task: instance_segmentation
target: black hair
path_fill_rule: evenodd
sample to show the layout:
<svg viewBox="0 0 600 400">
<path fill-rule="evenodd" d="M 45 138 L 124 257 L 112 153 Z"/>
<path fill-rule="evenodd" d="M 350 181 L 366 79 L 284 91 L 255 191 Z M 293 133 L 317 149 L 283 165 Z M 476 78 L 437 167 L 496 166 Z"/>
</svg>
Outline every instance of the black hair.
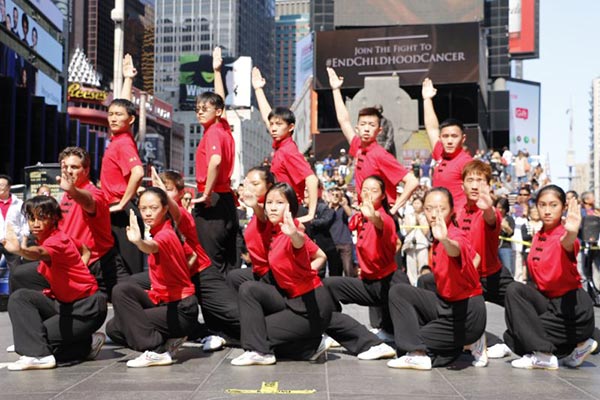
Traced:
<svg viewBox="0 0 600 400">
<path fill-rule="evenodd" d="M 0 179 L 4 179 L 8 182 L 8 186 L 11 186 L 12 184 L 12 178 L 9 176 L 4 174 L 0 174 Z"/>
<path fill-rule="evenodd" d="M 461 131 L 464 135 L 464 126 L 463 122 L 457 119 L 453 118 L 448 118 L 446 119 L 440 123 L 439 128 L 440 132 L 445 127 L 453 126 L 457 126 Z"/>
<path fill-rule="evenodd" d="M 537 207 L 537 205 L 540 197 L 547 192 L 554 192 L 564 206 L 566 203 L 566 194 L 563 189 L 556 185 L 552 184 L 549 185 L 547 185 L 540 189 L 535 199 L 535 203 Z"/>
<path fill-rule="evenodd" d="M 173 218 L 168 209 L 168 196 L 166 192 L 160 188 L 152 186 L 147 188 L 140 194 L 139 198 L 140 199 L 147 194 L 152 193 L 158 197 L 162 206 L 167 208 L 166 218 L 170 221 L 173 228 L 181 243 L 183 244 L 186 240 L 179 230 Z M 139 199 L 138 203 L 139 205 Z"/>
<path fill-rule="evenodd" d="M 225 110 L 225 105 L 224 100 L 219 94 L 209 91 L 202 93 L 196 97 L 196 104 L 202 104 L 207 103 L 213 105 L 217 109 Z"/>
<path fill-rule="evenodd" d="M 268 196 L 271 191 L 277 191 L 284 195 L 289 204 L 289 211 L 294 219 L 297 215 L 299 207 L 297 196 L 295 192 L 292 187 L 288 184 L 284 182 L 280 182 L 275 184 L 269 188 L 265 196 L 265 200 Z M 265 202 L 265 208 L 266 206 L 266 200 Z"/>
<path fill-rule="evenodd" d="M 278 118 L 282 120 L 288 124 L 288 125 L 293 124 L 295 124 L 296 120 L 294 113 L 288 108 L 282 107 L 274 107 L 269 114 L 267 119 L 271 121 L 271 118 Z"/>
<path fill-rule="evenodd" d="M 136 111 L 134 103 L 126 99 L 122 98 L 114 98 L 109 105 L 108 109 L 113 106 L 117 106 L 125 108 L 128 115 L 131 116 L 136 117 Z"/>
<path fill-rule="evenodd" d="M 451 223 L 458 227 L 458 223 L 456 219 L 456 215 L 454 211 L 454 202 L 453 197 L 451 193 L 447 188 L 443 187 L 434 187 L 426 192 L 423 198 L 423 202 L 425 203 L 428 196 L 433 193 L 441 193 L 446 196 L 450 207 L 451 219 Z"/>
<path fill-rule="evenodd" d="M 184 179 L 183 178 L 179 172 L 174 170 L 165 170 L 159 175 L 162 181 L 169 181 L 173 183 L 178 192 L 182 191 L 185 187 Z"/>
<path fill-rule="evenodd" d="M 271 171 L 269 166 L 261 165 L 253 167 L 249 170 L 246 175 L 250 174 L 250 173 L 255 171 L 260 172 L 263 179 L 267 185 L 269 187 L 274 185 L 276 181 L 275 182 L 275 177 L 273 173 Z"/>
<path fill-rule="evenodd" d="M 80 158 L 82 163 L 83 168 L 89 168 L 91 163 L 89 153 L 81 147 L 72 146 L 66 148 L 62 150 L 58 157 L 59 162 L 66 158 L 70 156 L 76 156 Z"/>
<path fill-rule="evenodd" d="M 50 196 L 40 195 L 31 198 L 24 202 L 21 209 L 22 214 L 29 220 L 32 220 L 36 218 L 43 219 L 52 219 L 55 227 L 58 227 L 58 223 L 62 218 L 62 212 L 59 204 L 56 199 Z"/>
<path fill-rule="evenodd" d="M 381 123 L 381 120 L 383 117 L 381 112 L 377 108 L 373 107 L 367 107 L 359 110 L 357 120 L 365 116 L 373 116 L 377 118 L 378 120 L 378 124 L 380 127 Z"/>
<path fill-rule="evenodd" d="M 510 209 L 510 206 L 509 201 L 507 198 L 503 197 L 499 197 L 496 201 L 496 205 L 495 203 L 496 208 L 497 208 L 505 212 L 505 214 L 508 214 Z"/>
<path fill-rule="evenodd" d="M 575 199 L 579 199 L 579 194 L 574 190 L 570 190 L 565 193 L 567 194 L 571 193 Z M 584 192 L 581 197 L 583 198 L 584 195 L 588 193 L 589 192 Z M 590 191 L 589 193 L 591 193 Z"/>
<path fill-rule="evenodd" d="M 389 202 L 386 195 L 386 189 L 384 180 L 379 176 L 377 175 L 371 175 L 364 179 L 363 184 L 364 186 L 364 182 L 369 179 L 375 180 L 379 184 L 383 195 L 382 202 L 382 206 L 386 212 L 387 213 L 391 215 Z"/>
</svg>

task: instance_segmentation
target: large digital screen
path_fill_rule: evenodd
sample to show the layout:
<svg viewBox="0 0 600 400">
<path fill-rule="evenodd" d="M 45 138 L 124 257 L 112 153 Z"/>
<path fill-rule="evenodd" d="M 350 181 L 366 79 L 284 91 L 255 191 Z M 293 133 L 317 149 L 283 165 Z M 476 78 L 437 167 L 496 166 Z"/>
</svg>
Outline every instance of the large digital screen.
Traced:
<svg viewBox="0 0 600 400">
<path fill-rule="evenodd" d="M 468 22 L 478 22 L 484 19 L 484 0 L 343 0 L 334 2 L 334 23 L 336 27 L 353 26 L 413 25 L 418 24 L 434 24 Z"/>
<path fill-rule="evenodd" d="M 295 96 L 296 100 L 302 93 L 302 90 L 306 81 L 313 73 L 313 43 L 312 34 L 308 34 L 308 35 L 296 42 L 295 75 Z"/>
<path fill-rule="evenodd" d="M 25 45 L 33 50 L 42 58 L 59 71 L 63 71 L 63 46 L 55 39 L 30 16 L 11 0 L 0 0 L 0 13 L 2 10 L 2 4 L 6 7 L 0 20 L 2 25 Z"/>
<path fill-rule="evenodd" d="M 522 59 L 537 58 L 539 52 L 538 39 L 539 39 L 537 26 L 538 28 L 539 11 L 536 4 L 536 0 L 509 0 L 509 51 L 512 58 Z"/>
<path fill-rule="evenodd" d="M 515 80 L 507 80 L 506 85 L 509 95 L 509 132 L 510 150 L 515 154 L 520 150 L 526 150 L 529 154 L 534 155 L 539 154 L 540 127 L 540 95 L 541 87 L 539 83 L 535 82 Z"/>
<path fill-rule="evenodd" d="M 447 83 L 464 83 L 479 82 L 479 47 L 480 28 L 478 23 L 463 23 L 459 24 L 418 25 L 377 28 L 342 30 L 320 32 L 316 33 L 315 89 L 329 89 L 326 67 L 333 67 L 339 75 L 344 77 L 344 88 L 359 88 L 364 86 L 364 78 L 370 76 L 384 76 L 399 75 L 400 85 L 420 85 L 425 77 L 430 77 L 436 84 Z"/>
</svg>

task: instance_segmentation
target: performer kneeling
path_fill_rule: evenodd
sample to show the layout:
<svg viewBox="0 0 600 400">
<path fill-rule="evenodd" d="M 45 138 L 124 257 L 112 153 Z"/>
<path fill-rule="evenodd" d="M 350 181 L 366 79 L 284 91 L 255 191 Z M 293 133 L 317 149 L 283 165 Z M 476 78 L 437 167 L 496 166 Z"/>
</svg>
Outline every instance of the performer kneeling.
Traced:
<svg viewBox="0 0 600 400">
<path fill-rule="evenodd" d="M 230 362 L 237 366 L 274 364 L 276 360 L 275 356 L 296 359 L 316 359 L 327 349 L 322 335 L 330 321 L 334 306 L 332 298 L 318 276 L 315 263 L 324 263 L 326 258 L 320 249 L 312 263 L 308 244 L 310 240 L 304 233 L 298 230 L 294 217 L 298 210 L 297 196 L 287 183 L 280 183 L 271 187 L 266 196 L 265 212 L 272 230 L 272 237 L 268 252 L 268 261 L 277 287 L 264 282 L 251 280 L 242 283 L 239 290 L 239 295 L 241 330 L 241 342 L 245 352 Z"/>
<path fill-rule="evenodd" d="M 106 329 L 108 335 L 115 343 L 122 344 L 144 353 L 135 359 L 128 361 L 127 366 L 132 368 L 173 364 L 172 357 L 191 332 L 197 321 L 198 309 L 194 286 L 190 280 L 187 254 L 194 256 L 193 250 L 181 242 L 169 219 L 167 194 L 159 188 L 151 187 L 143 192 L 139 200 L 139 208 L 145 225 L 149 227 L 150 238 L 140 232 L 135 214 L 130 212 L 130 224 L 127 230 L 127 238 L 144 253 L 149 254 L 148 261 L 151 289 L 146 291 L 134 282 L 119 283 L 114 287 L 112 299 L 115 315 L 107 324 Z"/>
<path fill-rule="evenodd" d="M 519 359 L 513 360 L 511 364 L 514 368 L 535 369 L 558 369 L 558 357 L 567 356 L 562 360 L 563 366 L 576 367 L 582 364 L 585 358 L 595 350 L 598 344 L 591 338 L 595 327 L 593 304 L 590 297 L 582 287 L 581 278 L 577 270 L 577 256 L 579 249 L 577 235 L 581 221 L 581 214 L 576 199 L 572 198 L 567 205 L 565 192 L 557 185 L 548 185 L 541 189 L 536 198 L 536 205 L 543 223 L 542 230 L 534 236 L 528 260 L 529 275 L 536 287 L 523 284 L 514 284 L 508 287 L 505 300 L 505 315 L 507 327 L 504 337 L 506 344 L 516 353 L 523 356 Z M 560 222 L 566 207 L 567 212 L 564 224 Z"/>
<path fill-rule="evenodd" d="M 51 196 L 37 196 L 24 203 L 22 211 L 27 218 L 30 230 L 36 239 L 38 246 L 22 247 L 13 229 L 9 227 L 4 244 L 5 250 L 29 260 L 40 260 L 38 271 L 51 286 L 43 291 L 28 289 L 19 289 L 9 297 L 8 310 L 12 325 L 16 353 L 21 355 L 19 360 L 7 366 L 8 370 L 46 369 L 55 367 L 57 362 L 69 362 L 95 358 L 104 343 L 104 333 L 93 333 L 101 327 L 106 317 L 107 309 L 105 295 L 99 292 L 96 280 L 85 265 L 89 259 L 91 253 L 84 245 L 78 244 L 58 229 L 58 223 L 62 216 L 59 204 Z"/>
<path fill-rule="evenodd" d="M 407 285 L 396 285 L 391 287 L 389 294 L 389 308 L 394 327 L 394 337 L 398 352 L 407 354 L 388 362 L 388 367 L 418 369 L 425 370 L 449 364 L 458 356 L 465 347 L 470 349 L 475 359 L 473 365 L 480 367 L 486 366 L 485 340 L 486 310 L 478 273 L 476 268 L 480 260 L 479 256 L 473 249 L 466 234 L 458 228 L 454 218 L 454 209 L 452 196 L 447 189 L 438 187 L 432 189 L 425 195 L 424 202 L 425 213 L 434 239 L 432 247 L 432 271 L 435 277 L 437 293 Z"/>
</svg>

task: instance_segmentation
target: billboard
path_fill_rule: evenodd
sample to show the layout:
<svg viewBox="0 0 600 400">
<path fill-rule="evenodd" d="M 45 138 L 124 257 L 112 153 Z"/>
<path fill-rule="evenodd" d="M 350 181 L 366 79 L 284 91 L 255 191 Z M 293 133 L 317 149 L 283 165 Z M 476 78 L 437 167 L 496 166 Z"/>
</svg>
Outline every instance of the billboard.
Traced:
<svg viewBox="0 0 600 400">
<path fill-rule="evenodd" d="M 33 6 L 41 13 L 39 14 L 43 16 L 55 26 L 59 31 L 63 32 L 63 22 L 65 18 L 57 6 L 50 0 L 29 0 L 32 6 Z"/>
<path fill-rule="evenodd" d="M 525 149 L 531 155 L 539 154 L 540 124 L 540 92 L 541 88 L 540 83 L 534 82 L 510 79 L 506 83 L 506 87 L 509 92 L 509 134 L 510 150 L 515 154 L 520 150 Z"/>
<path fill-rule="evenodd" d="M 389 76 L 397 73 L 401 85 L 420 85 L 425 77 L 430 77 L 436 84 L 451 83 L 473 83 L 479 81 L 479 45 L 480 29 L 478 23 L 463 23 L 459 24 L 418 25 L 316 32 L 315 89 L 329 89 L 326 67 L 333 67 L 339 75 L 344 77 L 344 88 L 359 88 L 364 86 L 364 78 L 368 76 Z"/>
<path fill-rule="evenodd" d="M 538 43 L 539 35 L 538 29 L 539 11 L 539 3 L 535 0 L 509 0 L 509 52 L 512 58 L 517 59 L 539 58 L 539 47 Z"/>
<path fill-rule="evenodd" d="M 62 86 L 40 70 L 37 74 L 36 84 L 35 95 L 40 96 L 45 98 L 45 103 L 47 104 L 56 105 L 59 111 L 62 111 Z"/>
<path fill-rule="evenodd" d="M 313 54 L 313 43 L 312 34 L 308 34 L 303 38 L 296 42 L 295 75 L 295 99 L 298 99 L 302 93 L 303 87 L 306 81 L 313 73 L 313 63 L 314 59 Z"/>
<path fill-rule="evenodd" d="M 395 0 L 345 0 L 334 2 L 334 23 L 336 27 L 353 26 L 411 25 L 420 24 L 435 24 L 469 22 L 478 22 L 484 20 L 484 0 L 405 0 L 401 1 Z"/>
<path fill-rule="evenodd" d="M 58 72 L 63 70 L 63 46 L 36 22 L 34 18 L 28 15 L 18 6 L 11 0 L 5 0 L 6 11 L 1 22 L 15 37 L 55 68 Z"/>
<path fill-rule="evenodd" d="M 214 74 L 212 66 L 212 56 L 204 55 L 187 54 L 180 56 L 180 72 L 179 76 L 180 86 L 180 99 L 179 103 L 182 110 L 191 110 L 195 108 L 195 100 L 197 96 L 204 92 L 214 90 Z M 224 56 L 223 63 L 222 73 L 225 86 L 226 96 L 225 102 L 227 106 L 240 107 L 250 107 L 251 87 L 251 76 L 252 62 L 250 57 L 240 57 L 236 59 Z"/>
</svg>

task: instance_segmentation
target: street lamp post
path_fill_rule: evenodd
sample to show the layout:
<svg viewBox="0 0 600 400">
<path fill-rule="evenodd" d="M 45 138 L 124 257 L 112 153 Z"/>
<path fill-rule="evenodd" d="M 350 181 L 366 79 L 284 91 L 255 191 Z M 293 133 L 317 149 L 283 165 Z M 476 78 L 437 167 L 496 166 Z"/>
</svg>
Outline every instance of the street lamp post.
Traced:
<svg viewBox="0 0 600 400">
<path fill-rule="evenodd" d="M 113 98 L 117 98 L 121 96 L 122 82 L 122 67 L 124 40 L 124 0 L 115 0 L 115 7 L 111 12 L 111 19 L 115 22 L 114 39 L 114 52 L 113 75 Z"/>
</svg>

